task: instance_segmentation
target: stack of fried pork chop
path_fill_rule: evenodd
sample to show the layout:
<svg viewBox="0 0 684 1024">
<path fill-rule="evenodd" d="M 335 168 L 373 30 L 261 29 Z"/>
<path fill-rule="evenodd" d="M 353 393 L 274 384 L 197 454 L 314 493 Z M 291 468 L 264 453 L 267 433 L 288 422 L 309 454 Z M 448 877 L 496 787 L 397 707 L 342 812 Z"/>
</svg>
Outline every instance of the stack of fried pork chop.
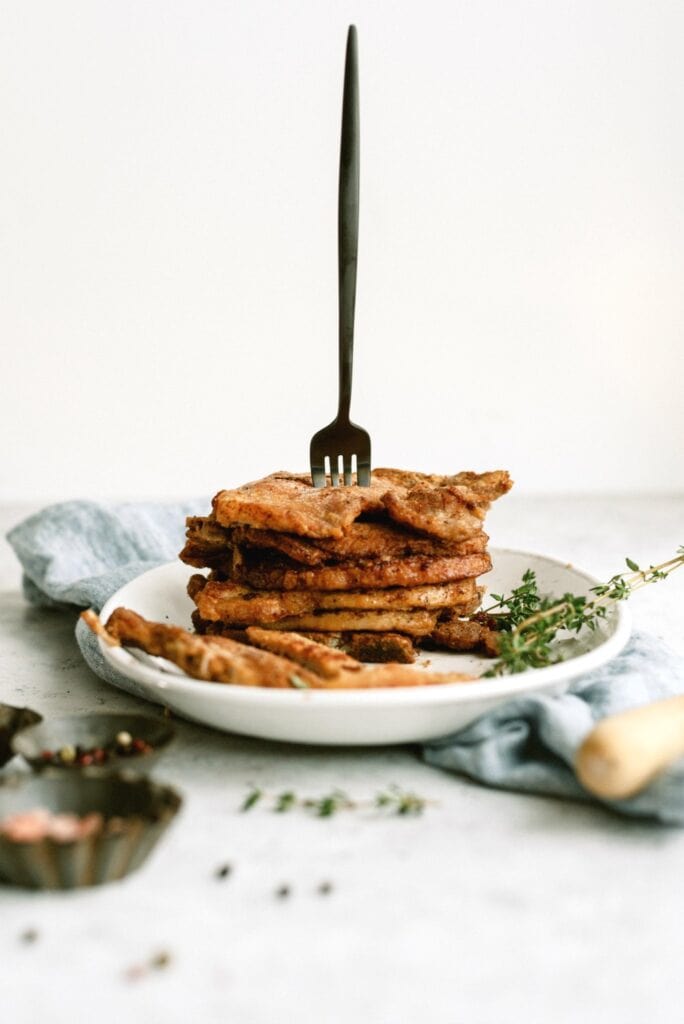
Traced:
<svg viewBox="0 0 684 1024">
<path fill-rule="evenodd" d="M 483 522 L 491 502 L 509 490 L 512 482 L 505 471 L 438 476 L 390 469 L 374 470 L 371 485 L 315 489 L 307 475 L 280 472 L 236 489 L 218 492 L 208 517 L 190 517 L 187 522 L 187 542 L 179 557 L 189 565 L 210 570 L 209 576 L 193 575 L 188 590 L 197 608 L 193 618 L 196 632 L 221 635 L 247 642 L 247 627 L 298 633 L 364 661 L 413 662 L 417 647 L 468 649 L 486 643 L 489 630 L 465 619 L 477 609 L 482 594 L 476 579 L 491 568 Z"/>
</svg>

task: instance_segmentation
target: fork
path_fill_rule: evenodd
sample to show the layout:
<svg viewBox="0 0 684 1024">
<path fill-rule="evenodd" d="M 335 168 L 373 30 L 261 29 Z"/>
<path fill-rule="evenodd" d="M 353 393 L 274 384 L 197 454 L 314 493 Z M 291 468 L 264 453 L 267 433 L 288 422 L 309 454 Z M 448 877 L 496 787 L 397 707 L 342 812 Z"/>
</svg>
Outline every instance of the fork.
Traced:
<svg viewBox="0 0 684 1024">
<path fill-rule="evenodd" d="M 342 118 L 338 206 L 339 359 L 339 388 L 338 411 L 335 420 L 314 435 L 310 444 L 310 463 L 313 486 L 319 489 L 327 485 L 326 459 L 329 463 L 331 486 L 352 485 L 353 458 L 356 462 L 357 484 L 369 487 L 371 476 L 371 445 L 369 433 L 350 421 L 349 413 L 351 400 L 358 241 L 359 201 L 359 102 L 357 35 L 355 25 L 350 25 L 347 38 Z"/>
</svg>

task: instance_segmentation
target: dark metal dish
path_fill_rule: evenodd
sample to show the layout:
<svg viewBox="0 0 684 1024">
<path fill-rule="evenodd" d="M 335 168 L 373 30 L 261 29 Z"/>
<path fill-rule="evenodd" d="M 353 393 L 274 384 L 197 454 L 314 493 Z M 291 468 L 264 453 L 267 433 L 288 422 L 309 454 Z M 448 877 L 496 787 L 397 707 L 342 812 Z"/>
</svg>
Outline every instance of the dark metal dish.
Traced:
<svg viewBox="0 0 684 1024">
<path fill-rule="evenodd" d="M 182 802 L 176 791 L 132 772 L 107 772 L 100 770 L 85 769 L 77 772 L 51 771 L 38 775 L 12 775 L 0 782 L 0 878 L 7 883 L 35 889 L 67 889 L 101 884 L 122 878 L 143 864 L 177 812 Z M 80 819 L 95 815 L 101 818 L 101 826 L 85 837 L 70 841 L 61 841 L 45 835 L 19 841 L 4 832 L 2 825 L 14 815 L 32 812 L 73 815 Z"/>
<path fill-rule="evenodd" d="M 17 732 L 42 721 L 42 716 L 29 708 L 20 708 L 0 703 L 0 768 L 12 758 L 14 752 L 11 745 L 12 739 Z"/>
<path fill-rule="evenodd" d="M 148 753 L 136 753 L 133 749 L 125 753 L 110 752 L 104 763 L 94 767 L 117 768 L 126 767 L 136 771 L 148 772 L 174 737 L 174 730 L 169 723 L 160 718 L 136 713 L 91 713 L 83 715 L 62 716 L 34 724 L 15 733 L 11 743 L 12 752 L 22 755 L 35 771 L 41 771 L 47 768 L 59 770 L 73 769 L 84 770 L 84 766 L 77 763 L 76 759 L 57 763 L 43 756 L 47 752 L 55 753 L 65 748 L 88 750 L 111 748 L 117 736 L 126 732 L 130 737 L 141 740 L 152 748 Z"/>
</svg>

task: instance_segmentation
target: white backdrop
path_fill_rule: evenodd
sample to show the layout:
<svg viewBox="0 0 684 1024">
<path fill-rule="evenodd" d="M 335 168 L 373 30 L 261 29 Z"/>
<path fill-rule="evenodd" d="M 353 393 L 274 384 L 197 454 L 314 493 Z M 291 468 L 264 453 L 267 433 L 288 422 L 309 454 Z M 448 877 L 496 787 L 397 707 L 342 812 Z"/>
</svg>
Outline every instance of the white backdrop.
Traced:
<svg viewBox="0 0 684 1024">
<path fill-rule="evenodd" d="M 3 6 L 0 39 L 0 325 L 2 352 L 0 495 L 10 499 L 199 495 L 276 469 L 305 467 L 310 435 L 332 417 L 336 400 L 336 196 L 343 53 L 348 21 L 359 27 L 362 125 L 361 219 L 354 417 L 373 435 L 376 463 L 443 471 L 508 467 L 521 491 L 675 491 L 684 489 L 684 315 L 684 4 L 660 0 L 342 2 L 244 0 L 24 0 Z"/>
</svg>

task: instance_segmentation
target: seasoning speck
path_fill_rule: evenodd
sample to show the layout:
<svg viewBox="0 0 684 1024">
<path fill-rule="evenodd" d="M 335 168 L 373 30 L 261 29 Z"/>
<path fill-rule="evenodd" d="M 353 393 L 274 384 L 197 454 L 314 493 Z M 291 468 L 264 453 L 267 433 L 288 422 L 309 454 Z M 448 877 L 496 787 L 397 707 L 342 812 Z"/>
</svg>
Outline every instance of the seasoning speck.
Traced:
<svg viewBox="0 0 684 1024">
<path fill-rule="evenodd" d="M 171 962 L 171 955 L 166 951 L 160 951 L 151 958 L 150 965 L 154 970 L 165 969 Z"/>
<path fill-rule="evenodd" d="M 21 942 L 25 944 L 32 944 L 36 942 L 38 938 L 38 931 L 34 928 L 28 928 L 21 933 L 20 938 Z"/>
<path fill-rule="evenodd" d="M 325 881 L 320 883 L 317 889 L 317 893 L 320 895 L 329 895 L 333 890 L 333 884 L 329 881 Z"/>
<path fill-rule="evenodd" d="M 276 898 L 281 899 L 287 899 L 291 894 L 291 890 L 289 885 L 282 884 L 276 891 L 275 894 Z"/>
<path fill-rule="evenodd" d="M 230 864 L 226 863 L 217 868 L 215 874 L 216 878 L 223 880 L 230 876 L 232 872 L 232 867 Z"/>
</svg>

